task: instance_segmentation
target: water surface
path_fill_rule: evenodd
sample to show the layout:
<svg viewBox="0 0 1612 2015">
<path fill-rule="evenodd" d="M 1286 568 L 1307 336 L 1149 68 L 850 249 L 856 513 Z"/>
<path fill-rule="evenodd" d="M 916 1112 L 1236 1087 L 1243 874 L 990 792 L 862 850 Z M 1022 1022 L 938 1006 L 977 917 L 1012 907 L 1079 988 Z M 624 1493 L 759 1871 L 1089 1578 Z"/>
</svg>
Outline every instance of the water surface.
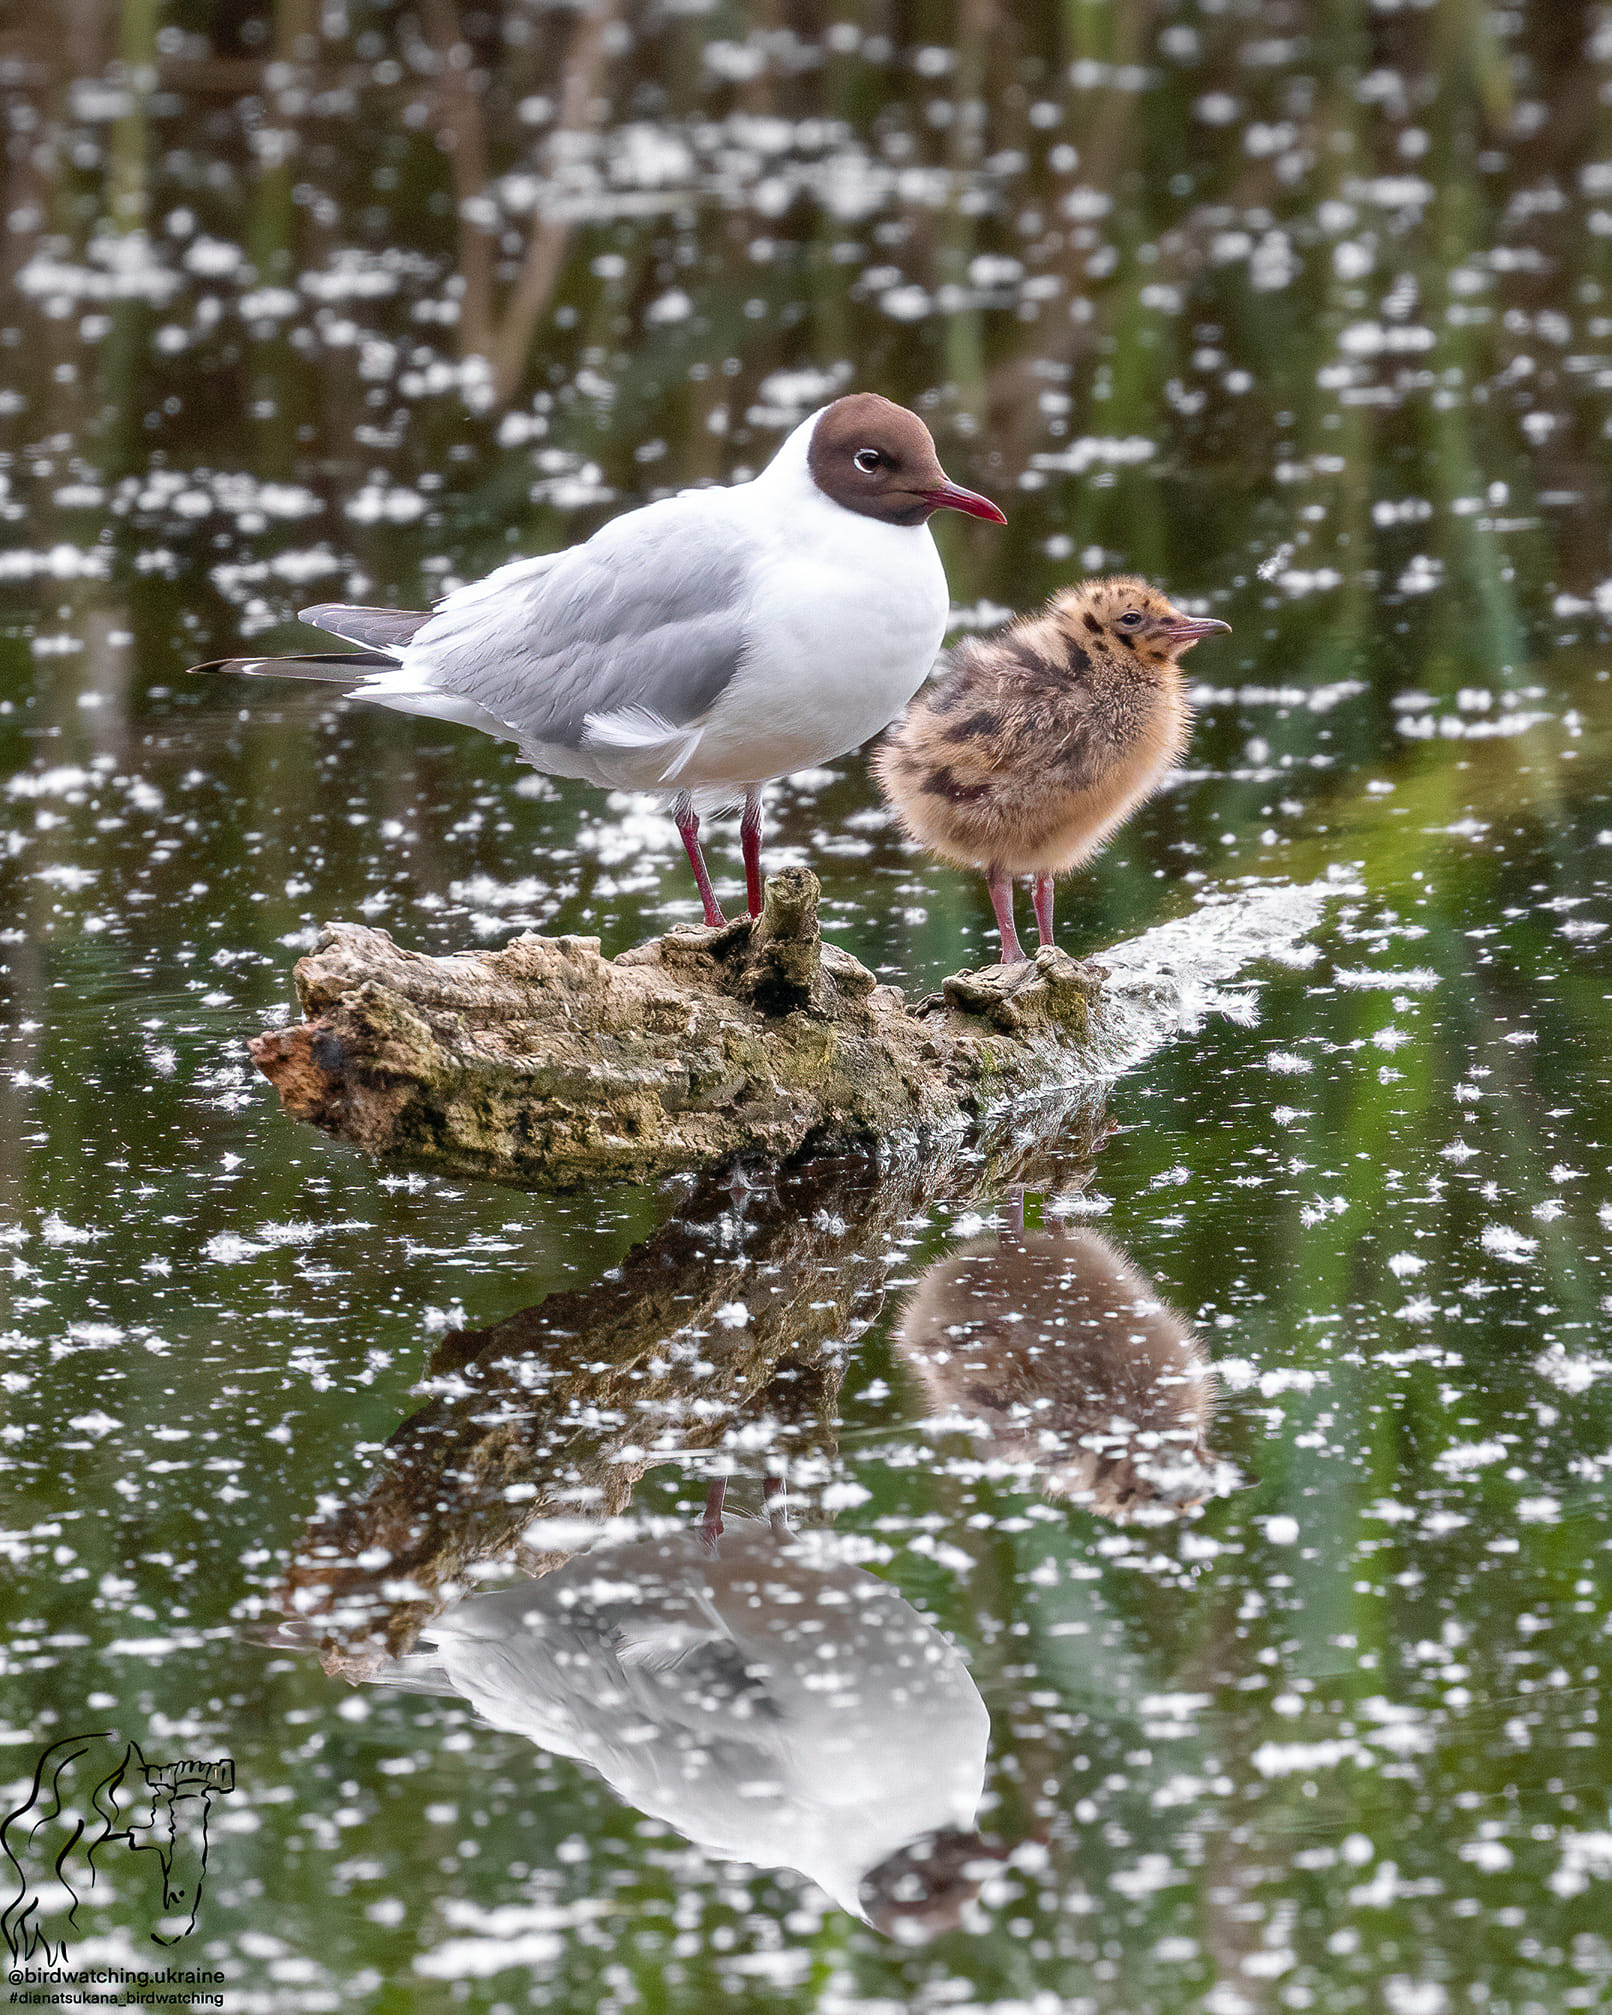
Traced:
<svg viewBox="0 0 1612 2015">
<path fill-rule="evenodd" d="M 0 733 L 7 887 L 0 1230 L 8 1248 L 5 1718 L 18 1800 L 44 1741 L 104 1725 L 156 1760 L 233 1756 L 237 1788 L 213 1800 L 205 1901 L 174 1958 L 221 1967 L 238 2007 L 1148 2011 L 1596 2009 L 1611 1995 L 1612 1767 L 1604 1725 L 1612 1411 L 1608 1045 L 1612 46 L 1600 9 L 1572 4 L 960 4 L 954 7 L 155 7 L 122 8 L 38 6 L 0 42 L 9 228 L 0 356 Z M 1234 628 L 1192 658 L 1200 722 L 1186 768 L 1064 897 L 1063 942 L 1081 953 L 1175 925 L 1173 1008 L 1131 1028 L 1127 1069 L 993 1155 L 720 1193 L 683 1185 L 547 1199 L 379 1168 L 293 1127 L 245 1060 L 245 1038 L 289 1013 L 289 966 L 328 917 L 363 919 L 434 952 L 532 929 L 596 933 L 612 951 L 697 913 L 674 830 L 652 805 L 533 777 L 502 746 L 297 690 L 187 680 L 197 659 L 297 642 L 296 607 L 324 598 L 414 603 L 659 493 L 756 469 L 796 419 L 851 384 L 917 404 L 953 476 L 1000 499 L 1011 525 L 939 525 L 960 626 L 991 624 L 1088 570 L 1138 569 Z M 879 1582 L 958 1647 L 991 1729 L 977 1824 L 1001 1860 L 958 1925 L 916 1946 L 857 1922 L 801 1874 L 726 1861 L 457 1695 L 374 1685 L 376 1632 L 396 1650 L 447 1591 L 514 1587 L 608 1513 L 613 1544 L 694 1531 L 715 1469 L 738 1518 L 782 1470 L 804 1547 Z M 923 1311 L 987 1261 L 1005 1323 L 1104 1323 L 1092 1278 L 1125 1281 L 1218 1377 L 1212 1416 L 1152 1414 L 1140 1488 L 1102 1438 L 1103 1381 L 954 1394 L 925 1374 Z M 770 860 L 813 866 L 831 935 L 884 975 L 920 989 L 991 951 L 984 888 L 904 849 L 856 756 L 772 792 Z M 1223 897 L 1321 883 L 1313 926 L 1233 979 L 1209 954 Z M 157 1892 L 128 1855 L 82 1908 L 73 1958 L 149 1961 Z M 359 1557 L 412 1510 L 432 1513 L 406 1586 Z M 739 879 L 733 826 L 712 853 L 724 887 Z M 1195 1450 L 1201 1491 L 1158 1475 Z M 1047 1399 L 1051 1441 L 1014 1432 Z"/>
</svg>

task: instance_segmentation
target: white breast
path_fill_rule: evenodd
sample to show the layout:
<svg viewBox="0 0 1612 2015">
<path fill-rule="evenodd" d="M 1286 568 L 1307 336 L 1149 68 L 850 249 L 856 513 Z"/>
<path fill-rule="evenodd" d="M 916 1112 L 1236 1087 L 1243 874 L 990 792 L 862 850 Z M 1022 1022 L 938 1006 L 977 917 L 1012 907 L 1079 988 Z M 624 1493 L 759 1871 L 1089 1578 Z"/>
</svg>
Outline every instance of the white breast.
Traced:
<svg viewBox="0 0 1612 2015">
<path fill-rule="evenodd" d="M 679 780 L 686 787 L 753 784 L 831 760 L 867 742 L 900 713 L 930 671 L 944 635 L 949 602 L 944 573 L 928 527 L 898 527 L 847 512 L 813 490 L 793 497 L 755 577 L 742 669 L 706 715 L 696 755 Z"/>
</svg>

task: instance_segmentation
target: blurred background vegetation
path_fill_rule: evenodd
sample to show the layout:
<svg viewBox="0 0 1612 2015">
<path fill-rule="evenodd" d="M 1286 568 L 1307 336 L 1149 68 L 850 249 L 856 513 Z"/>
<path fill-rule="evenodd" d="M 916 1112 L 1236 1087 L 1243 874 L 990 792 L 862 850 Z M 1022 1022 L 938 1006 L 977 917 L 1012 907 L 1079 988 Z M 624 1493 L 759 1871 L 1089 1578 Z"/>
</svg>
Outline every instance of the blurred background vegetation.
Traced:
<svg viewBox="0 0 1612 2015">
<path fill-rule="evenodd" d="M 287 542 L 338 529 L 382 590 L 418 593 L 420 568 L 448 570 L 437 522 L 457 532 L 453 564 L 569 534 L 623 499 L 756 465 L 786 422 L 841 382 L 874 383 L 921 406 L 976 480 L 1025 492 L 1007 543 L 976 539 L 958 558 L 963 599 L 1007 579 L 1032 591 L 1105 539 L 1141 566 L 1199 572 L 1230 482 L 1321 510 L 1294 532 L 1295 563 L 1315 573 L 1348 541 L 1355 582 L 1367 553 L 1396 572 L 1433 537 L 1482 603 L 1492 651 L 1516 650 L 1515 598 L 1456 499 L 1514 481 L 1519 511 L 1570 493 L 1563 586 L 1599 580 L 1606 495 L 1597 453 L 1607 410 L 1598 328 L 1612 214 L 1597 203 L 1612 36 L 1595 5 L 1146 0 L 838 6 L 328 4 L 291 0 L 275 7 L 79 3 L 29 9 L 0 41 L 8 117 L 6 270 L 16 309 L 7 364 L 18 498 L 91 545 L 109 499 L 125 559 L 154 525 L 174 530 L 171 485 L 130 480 L 157 468 L 214 478 L 182 513 L 175 565 L 226 570 L 243 511 L 215 487 L 239 463 L 308 493 L 279 499 Z M 1432 458 L 1431 526 L 1372 513 L 1422 453 Z M 47 477 L 22 456 L 66 435 L 74 446 Z"/>
</svg>

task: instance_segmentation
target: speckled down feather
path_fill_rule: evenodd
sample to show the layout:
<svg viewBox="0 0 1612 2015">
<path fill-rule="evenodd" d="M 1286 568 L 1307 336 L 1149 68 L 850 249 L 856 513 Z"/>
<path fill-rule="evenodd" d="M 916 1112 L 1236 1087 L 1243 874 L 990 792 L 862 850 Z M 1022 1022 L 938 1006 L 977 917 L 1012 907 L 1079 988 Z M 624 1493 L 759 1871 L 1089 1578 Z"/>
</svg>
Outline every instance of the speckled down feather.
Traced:
<svg viewBox="0 0 1612 2015">
<path fill-rule="evenodd" d="M 1186 746 L 1191 717 L 1169 632 L 1178 614 L 1159 591 L 1136 579 L 1084 582 L 1057 595 L 1040 614 L 1018 620 L 998 637 L 968 640 L 955 649 L 942 676 L 920 695 L 874 756 L 880 783 L 909 835 L 951 864 L 1018 875 L 1067 872 L 1090 858 L 1131 811 L 1156 789 Z M 1127 630 L 1118 625 L 1129 612 L 1143 619 Z"/>
</svg>

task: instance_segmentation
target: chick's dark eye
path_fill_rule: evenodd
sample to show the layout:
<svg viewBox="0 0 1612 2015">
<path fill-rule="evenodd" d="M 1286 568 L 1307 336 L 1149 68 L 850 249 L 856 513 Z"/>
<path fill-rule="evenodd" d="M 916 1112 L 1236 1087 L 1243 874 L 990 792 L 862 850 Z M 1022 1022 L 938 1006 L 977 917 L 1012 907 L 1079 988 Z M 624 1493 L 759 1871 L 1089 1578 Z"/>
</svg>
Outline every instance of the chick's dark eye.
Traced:
<svg viewBox="0 0 1612 2015">
<path fill-rule="evenodd" d="M 1122 625 L 1133 628 L 1140 625 L 1143 619 L 1139 612 L 1132 611 L 1126 613 L 1119 619 Z"/>
<path fill-rule="evenodd" d="M 856 452 L 853 458 L 856 467 L 865 473 L 873 473 L 881 466 L 885 458 L 877 449 L 865 448 Z"/>
</svg>

